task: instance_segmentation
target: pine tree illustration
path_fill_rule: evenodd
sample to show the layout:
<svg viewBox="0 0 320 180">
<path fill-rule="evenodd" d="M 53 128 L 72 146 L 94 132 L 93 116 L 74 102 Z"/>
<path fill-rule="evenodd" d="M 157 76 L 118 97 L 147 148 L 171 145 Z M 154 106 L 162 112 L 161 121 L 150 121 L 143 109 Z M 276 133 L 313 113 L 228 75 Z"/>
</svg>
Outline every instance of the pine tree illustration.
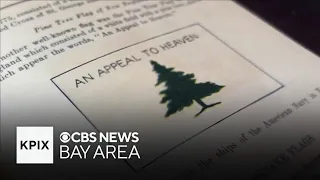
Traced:
<svg viewBox="0 0 320 180">
<path fill-rule="evenodd" d="M 168 101 L 167 107 L 168 109 L 164 117 L 168 117 L 173 114 L 184 109 L 184 107 L 188 107 L 192 105 L 194 101 L 198 103 L 202 108 L 200 112 L 195 115 L 195 117 L 199 116 L 202 113 L 207 109 L 222 103 L 218 102 L 208 105 L 201 100 L 201 99 L 211 95 L 220 91 L 220 90 L 226 86 L 221 86 L 214 83 L 207 82 L 203 83 L 196 83 L 196 81 L 193 74 L 185 74 L 184 72 L 174 71 L 174 68 L 168 68 L 155 62 L 156 61 L 151 61 L 151 65 L 153 66 L 153 71 L 158 74 L 158 80 L 155 86 L 165 83 L 166 89 L 161 91 L 160 94 L 164 95 L 160 103 L 167 103 Z"/>
</svg>

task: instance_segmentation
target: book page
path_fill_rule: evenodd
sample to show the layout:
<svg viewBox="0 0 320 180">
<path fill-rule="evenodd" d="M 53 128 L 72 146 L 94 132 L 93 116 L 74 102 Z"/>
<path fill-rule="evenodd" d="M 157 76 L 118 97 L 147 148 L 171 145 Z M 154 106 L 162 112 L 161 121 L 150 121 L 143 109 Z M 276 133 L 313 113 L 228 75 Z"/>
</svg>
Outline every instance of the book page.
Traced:
<svg viewBox="0 0 320 180">
<path fill-rule="evenodd" d="M 99 177 L 105 175 L 118 177 L 127 176 L 137 178 L 195 179 L 207 177 L 217 179 L 240 178 L 250 179 L 287 178 L 295 176 L 295 171 L 319 158 L 319 115 L 318 108 L 320 104 L 320 59 L 232 1 L 63 1 L 29 1 L 1 3 L 1 67 L 1 143 L 3 163 L 8 172 L 22 172 L 13 176 L 22 177 L 29 173 L 31 178 L 43 173 L 53 177 Z M 61 158 L 61 132 L 139 132 L 138 150 L 140 158 L 116 159 L 98 159 L 90 157 Z M 54 130 L 54 165 L 42 166 L 37 169 L 27 165 L 16 166 L 16 126 L 52 126 Z"/>
</svg>

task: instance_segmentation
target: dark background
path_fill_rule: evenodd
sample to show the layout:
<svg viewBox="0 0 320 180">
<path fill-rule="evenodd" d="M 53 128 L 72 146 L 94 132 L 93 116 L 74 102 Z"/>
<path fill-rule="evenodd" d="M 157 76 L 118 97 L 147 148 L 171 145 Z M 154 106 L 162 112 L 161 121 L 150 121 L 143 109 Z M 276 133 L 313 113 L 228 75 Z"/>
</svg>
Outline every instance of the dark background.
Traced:
<svg viewBox="0 0 320 180">
<path fill-rule="evenodd" d="M 288 36 L 292 39 L 311 51 L 320 56 L 320 0 L 236 0 L 234 1 L 246 8 L 250 11 L 255 14 L 262 19 L 266 21 L 271 25 Z"/>
<path fill-rule="evenodd" d="M 288 36 L 293 40 L 319 56 L 320 56 L 320 0 L 233 0 L 250 11 L 260 18 L 264 20 L 268 23 L 275 28 Z M 320 179 L 320 157 L 319 157 L 309 164 L 306 164 L 304 168 L 296 172 L 296 175 L 291 180 L 316 180 Z"/>
</svg>

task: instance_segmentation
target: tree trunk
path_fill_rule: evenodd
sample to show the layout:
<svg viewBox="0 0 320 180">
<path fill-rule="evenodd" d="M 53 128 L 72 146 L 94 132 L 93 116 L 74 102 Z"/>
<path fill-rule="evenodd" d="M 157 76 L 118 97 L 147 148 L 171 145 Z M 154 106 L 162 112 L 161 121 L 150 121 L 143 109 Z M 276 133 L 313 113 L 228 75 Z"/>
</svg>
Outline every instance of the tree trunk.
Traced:
<svg viewBox="0 0 320 180">
<path fill-rule="evenodd" d="M 195 100 L 198 104 L 202 106 L 202 108 L 204 108 L 208 106 L 209 105 L 207 105 L 200 99 L 195 99 Z"/>
<path fill-rule="evenodd" d="M 205 104 L 201 99 L 195 99 L 196 102 L 201 106 L 202 106 L 202 108 L 200 112 L 195 115 L 196 118 L 198 116 L 202 113 L 208 108 L 212 107 L 216 105 L 221 104 L 221 102 L 214 103 L 209 105 Z"/>
</svg>

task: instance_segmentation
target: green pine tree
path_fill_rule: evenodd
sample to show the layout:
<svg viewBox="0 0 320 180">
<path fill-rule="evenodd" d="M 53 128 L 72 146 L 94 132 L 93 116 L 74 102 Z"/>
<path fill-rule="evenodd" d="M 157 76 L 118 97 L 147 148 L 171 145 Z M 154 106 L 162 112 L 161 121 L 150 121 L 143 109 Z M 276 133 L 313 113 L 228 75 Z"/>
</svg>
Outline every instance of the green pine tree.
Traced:
<svg viewBox="0 0 320 180">
<path fill-rule="evenodd" d="M 167 103 L 168 101 L 167 107 L 168 109 L 164 117 L 168 117 L 173 114 L 179 111 L 182 111 L 184 107 L 188 107 L 192 105 L 194 101 L 198 103 L 202 108 L 200 112 L 195 115 L 196 118 L 198 116 L 207 109 L 216 105 L 221 104 L 221 102 L 218 102 L 208 105 L 201 100 L 206 97 L 218 92 L 225 86 L 221 86 L 214 83 L 207 82 L 203 83 L 196 83 L 196 81 L 193 74 L 184 74 L 184 72 L 174 71 L 174 68 L 168 68 L 154 61 L 150 61 L 153 67 L 153 71 L 158 74 L 158 80 L 155 86 L 165 83 L 166 89 L 161 91 L 160 94 L 165 96 L 161 99 L 161 103 Z"/>
</svg>

